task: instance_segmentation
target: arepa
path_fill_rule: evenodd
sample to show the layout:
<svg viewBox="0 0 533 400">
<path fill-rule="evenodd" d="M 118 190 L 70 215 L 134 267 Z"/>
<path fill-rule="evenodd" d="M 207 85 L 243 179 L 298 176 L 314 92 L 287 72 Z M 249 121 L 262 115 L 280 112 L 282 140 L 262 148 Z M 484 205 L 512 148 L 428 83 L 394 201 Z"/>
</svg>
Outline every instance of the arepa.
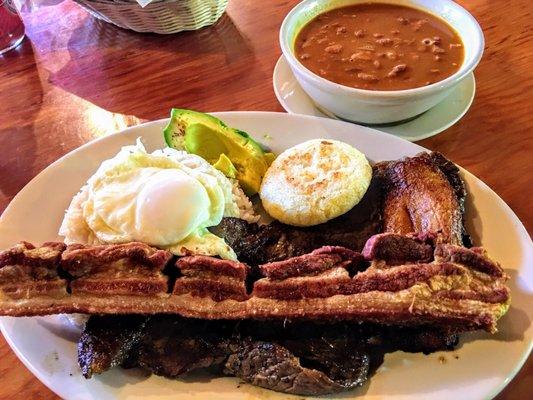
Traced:
<svg viewBox="0 0 533 400">
<path fill-rule="evenodd" d="M 372 168 L 363 153 L 348 144 L 339 141 L 327 139 L 314 139 L 300 144 L 289 149 L 280 154 L 266 172 L 260 190 L 260 196 L 264 207 L 270 216 L 284 223 L 296 226 L 310 226 L 323 223 L 347 212 L 359 202 L 367 190 L 372 176 Z"/>
</svg>

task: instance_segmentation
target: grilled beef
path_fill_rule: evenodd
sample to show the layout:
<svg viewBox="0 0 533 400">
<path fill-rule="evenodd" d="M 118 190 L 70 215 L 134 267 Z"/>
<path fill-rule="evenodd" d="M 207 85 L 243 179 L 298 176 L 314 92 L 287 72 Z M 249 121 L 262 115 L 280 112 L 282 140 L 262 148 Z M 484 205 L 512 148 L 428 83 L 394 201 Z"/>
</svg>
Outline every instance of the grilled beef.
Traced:
<svg viewBox="0 0 533 400">
<path fill-rule="evenodd" d="M 381 221 L 382 197 L 380 184 L 377 180 L 373 179 L 362 201 L 348 212 L 326 223 L 306 228 L 299 228 L 282 224 L 277 221 L 267 225 L 249 224 L 245 221 L 235 218 L 224 218 L 218 226 L 210 228 L 211 232 L 225 239 L 229 246 L 233 248 L 239 260 L 252 266 L 278 261 L 305 254 L 324 246 L 341 246 L 356 251 L 361 251 L 366 241 L 373 235 L 381 232 Z"/>
<path fill-rule="evenodd" d="M 171 378 L 176 378 L 187 372 L 210 367 L 220 373 L 237 376 L 247 382 L 282 392 L 305 395 L 320 395 L 351 388 L 363 383 L 382 362 L 384 353 L 398 350 L 424 352 L 452 349 L 457 343 L 457 333 L 428 327 L 412 328 L 389 328 L 375 325 L 346 323 L 320 324 L 308 322 L 244 321 L 209 321 L 161 315 L 149 317 L 130 315 L 126 316 L 94 316 L 90 318 L 78 344 L 78 359 L 81 368 L 87 378 L 121 364 L 127 368 L 138 367 L 155 374 Z"/>
<path fill-rule="evenodd" d="M 138 343 L 143 336 L 147 318 L 139 315 L 119 316 L 112 316 L 102 316 L 90 318 L 87 323 L 78 343 L 78 360 L 82 373 L 86 378 L 90 378 L 94 374 L 99 374 L 109 369 L 122 364 L 125 361 L 133 347 Z"/>
<path fill-rule="evenodd" d="M 236 347 L 236 351 L 228 357 L 224 370 L 227 374 L 234 375 L 251 384 L 280 392 L 303 395 L 322 395 L 337 392 L 355 387 L 362 384 L 367 380 L 369 369 L 369 356 L 354 349 L 346 353 L 344 349 L 329 348 L 317 354 L 312 352 L 308 353 L 308 358 L 298 357 L 285 347 L 276 343 L 248 340 L 244 340 Z M 306 347 L 305 351 L 314 350 L 313 347 Z"/>
<path fill-rule="evenodd" d="M 188 319 L 172 316 L 157 315 L 149 318 L 143 336 L 138 345 L 130 353 L 128 361 L 128 367 L 137 366 L 154 374 L 171 378 L 175 378 L 187 372 L 203 368 L 219 365 L 225 360 L 230 352 L 230 348 L 236 323 L 231 321 L 210 321 L 195 319 Z"/>
</svg>

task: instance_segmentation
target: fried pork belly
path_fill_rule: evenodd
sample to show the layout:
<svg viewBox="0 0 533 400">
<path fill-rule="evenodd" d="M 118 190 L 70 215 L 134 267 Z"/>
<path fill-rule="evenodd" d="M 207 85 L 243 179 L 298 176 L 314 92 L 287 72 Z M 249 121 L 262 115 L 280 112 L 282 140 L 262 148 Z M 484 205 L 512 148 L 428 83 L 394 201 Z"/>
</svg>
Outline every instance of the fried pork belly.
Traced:
<svg viewBox="0 0 533 400">
<path fill-rule="evenodd" d="M 21 263 L 15 255 L 22 244 L 0 255 L 3 262 L 0 276 L 9 278 L 0 281 L 2 292 L 1 315 L 40 315 L 56 313 L 122 314 L 133 313 L 153 314 L 170 313 L 190 317 L 208 319 L 285 318 L 319 320 L 353 320 L 395 325 L 417 325 L 428 324 L 495 331 L 497 321 L 507 310 L 509 303 L 509 291 L 505 284 L 507 277 L 499 265 L 488 258 L 481 248 L 467 249 L 456 245 L 436 244 L 431 261 L 427 259 L 426 248 L 422 246 L 421 259 L 406 261 L 400 265 L 389 264 L 387 259 L 411 258 L 421 239 L 380 236 L 371 239 L 367 247 L 376 258 L 367 263 L 359 253 L 340 247 L 323 247 L 305 255 L 259 266 L 261 276 L 256 281 L 248 278 L 249 267 L 242 263 L 203 256 L 184 257 L 164 268 L 170 257 L 168 253 L 137 243 L 122 245 L 68 247 L 61 256 L 55 255 L 53 277 L 63 275 L 69 280 L 61 280 L 62 296 L 54 297 L 58 287 L 51 287 L 47 307 L 42 307 L 39 295 L 36 301 L 30 292 L 23 300 L 5 296 L 17 287 L 10 275 L 4 272 Z M 50 249 L 31 249 L 36 254 L 44 253 L 44 258 L 24 264 L 26 276 L 36 276 Z M 378 251 L 378 243 L 392 241 L 401 244 L 397 255 Z M 66 294 L 69 286 L 72 293 Z"/>
<path fill-rule="evenodd" d="M 372 236 L 366 243 L 362 253 L 366 260 L 379 260 L 384 261 L 389 265 L 399 265 L 411 262 L 430 262 L 433 258 L 433 237 L 427 237 L 405 236 L 392 233 L 384 233 Z"/>
<path fill-rule="evenodd" d="M 151 296 L 167 296 L 167 277 L 161 272 L 173 256 L 170 252 L 153 248 L 143 243 L 137 242 L 132 242 L 125 244 L 92 246 L 78 245 L 69 245 L 61 256 L 61 268 L 72 277 L 71 290 L 74 295 L 128 295 Z"/>
<path fill-rule="evenodd" d="M 250 269 L 247 265 L 241 263 L 218 259 L 207 256 L 189 256 L 178 259 L 176 266 L 183 276 L 174 283 L 173 294 L 178 295 L 190 293 L 194 296 L 204 297 L 208 296 L 215 301 L 230 299 L 241 301 L 248 298 L 245 281 Z"/>
<path fill-rule="evenodd" d="M 45 312 L 49 305 L 60 301 L 68 296 L 67 289 L 67 281 L 60 276 L 58 271 L 61 255 L 66 246 L 62 243 L 50 242 L 44 244 L 40 247 L 36 247 L 27 242 L 22 242 L 11 248 L 0 253 L 0 309 L 6 310 L 15 307 L 15 314 L 29 314 Z"/>
<path fill-rule="evenodd" d="M 377 176 L 382 182 L 384 193 L 383 220 L 383 231 L 406 235 L 412 233 L 422 234 L 437 233 L 437 241 L 458 245 L 468 244 L 463 224 L 464 202 L 466 191 L 457 167 L 439 153 L 423 153 L 415 157 L 394 161 L 378 163 L 375 168 Z"/>
<path fill-rule="evenodd" d="M 46 243 L 37 248 L 26 242 L 22 242 L 12 248 L 0 253 L 0 315 L 24 316 L 74 312 L 75 308 L 84 309 L 86 313 L 109 313 L 118 312 L 125 307 L 134 312 L 137 307 L 142 313 L 143 299 L 155 309 L 159 298 L 168 296 L 168 276 L 161 272 L 172 257 L 171 253 L 153 248 L 143 243 L 132 242 L 127 244 L 94 246 L 76 245 L 66 246 L 62 243 Z"/>
</svg>

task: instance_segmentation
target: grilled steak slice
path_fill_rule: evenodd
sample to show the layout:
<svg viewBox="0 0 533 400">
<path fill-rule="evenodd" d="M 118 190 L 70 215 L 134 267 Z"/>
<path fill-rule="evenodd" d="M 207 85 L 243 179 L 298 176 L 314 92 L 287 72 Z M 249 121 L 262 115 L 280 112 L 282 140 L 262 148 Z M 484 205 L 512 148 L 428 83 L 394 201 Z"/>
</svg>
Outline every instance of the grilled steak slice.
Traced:
<svg viewBox="0 0 533 400">
<path fill-rule="evenodd" d="M 369 368 L 369 359 L 367 354 L 355 352 L 311 357 L 308 363 L 318 368 L 304 367 L 301 360 L 287 349 L 279 344 L 259 341 L 246 340 L 238 344 L 235 353 L 231 354 L 225 364 L 225 372 L 234 375 L 251 384 L 286 393 L 305 395 L 322 395 L 349 389 L 361 384 L 367 379 Z M 321 371 L 320 369 L 328 370 L 329 374 Z"/>
<path fill-rule="evenodd" d="M 155 374 L 171 378 L 175 378 L 187 372 L 222 364 L 230 353 L 230 344 L 236 323 L 225 321 L 210 321 L 167 316 L 155 316 L 150 320 L 140 344 L 130 355 L 130 360 L 135 359 L 136 365 Z"/>
<path fill-rule="evenodd" d="M 239 260 L 253 266 L 287 259 L 291 257 L 302 255 L 324 246 L 341 246 L 356 251 L 361 251 L 366 241 L 373 235 L 381 232 L 381 214 L 382 204 L 381 186 L 377 179 L 373 179 L 362 201 L 346 213 L 326 223 L 306 228 L 298 228 L 275 222 L 267 225 L 249 224 L 246 221 L 234 218 L 224 218 L 218 226 L 210 228 L 211 232 L 225 239 L 229 246 L 233 248 L 237 255 Z"/>
<path fill-rule="evenodd" d="M 466 192 L 457 167 L 438 153 L 423 153 L 415 157 L 394 161 L 378 163 L 375 168 L 377 177 L 381 181 L 384 191 L 383 231 L 405 235 L 412 233 L 436 233 L 438 242 L 462 245 L 465 232 L 463 223 L 464 203 Z"/>
<path fill-rule="evenodd" d="M 382 333 L 382 343 L 389 349 L 396 349 L 402 351 L 415 353 L 420 352 L 427 354 L 438 351 L 447 350 L 453 350 L 457 345 L 459 341 L 459 332 L 449 329 L 441 329 L 433 327 L 419 327 L 415 328 L 404 328 L 400 331 L 390 328 L 384 329 Z"/>
<path fill-rule="evenodd" d="M 94 373 L 99 373 L 121 363 L 129 368 L 138 367 L 155 374 L 175 379 L 186 372 L 216 366 L 218 371 L 237 376 L 249 383 L 288 393 L 307 395 L 320 395 L 347 389 L 363 383 L 377 368 L 382 362 L 384 353 L 398 350 L 431 352 L 441 350 L 451 350 L 457 343 L 457 333 L 425 327 L 413 328 L 398 328 L 365 324 L 339 323 L 325 324 L 306 322 L 254 321 L 209 321 L 161 315 L 147 318 L 130 314 L 129 316 L 91 317 L 79 343 L 79 360 L 85 376 L 89 378 Z"/>
<path fill-rule="evenodd" d="M 143 331 L 148 319 L 147 317 L 134 315 L 120 316 L 94 316 L 90 317 L 78 343 L 78 362 L 81 370 L 84 377 L 89 378 L 94 374 L 99 374 L 111 368 L 122 364 L 126 359 L 130 351 L 140 340 L 143 336 Z"/>
</svg>

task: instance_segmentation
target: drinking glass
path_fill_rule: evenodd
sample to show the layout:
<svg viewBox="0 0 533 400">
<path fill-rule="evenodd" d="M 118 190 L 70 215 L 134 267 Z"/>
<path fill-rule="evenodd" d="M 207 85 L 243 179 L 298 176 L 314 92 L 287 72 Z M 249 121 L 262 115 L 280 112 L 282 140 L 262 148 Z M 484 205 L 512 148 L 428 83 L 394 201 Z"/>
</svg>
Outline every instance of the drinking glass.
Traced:
<svg viewBox="0 0 533 400">
<path fill-rule="evenodd" d="M 20 44 L 24 37 L 24 26 L 22 21 L 12 0 L 0 0 L 0 55 L 14 48 Z"/>
</svg>

